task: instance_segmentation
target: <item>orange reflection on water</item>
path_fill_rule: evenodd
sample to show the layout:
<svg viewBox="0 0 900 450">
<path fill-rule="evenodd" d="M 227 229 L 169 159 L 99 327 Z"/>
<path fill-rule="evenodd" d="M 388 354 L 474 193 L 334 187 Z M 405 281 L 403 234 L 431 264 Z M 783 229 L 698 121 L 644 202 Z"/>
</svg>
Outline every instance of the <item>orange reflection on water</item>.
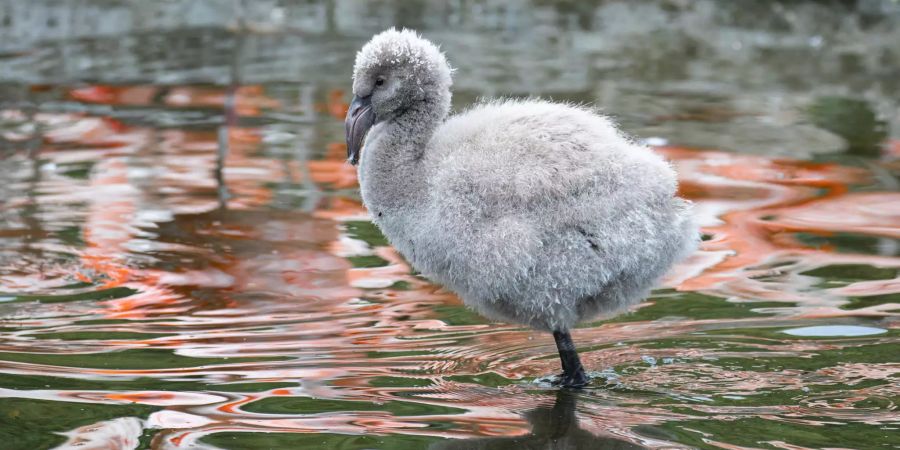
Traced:
<svg viewBox="0 0 900 450">
<path fill-rule="evenodd" d="M 23 312 L 5 317 L 3 325 L 17 328 L 3 340 L 2 351 L 46 356 L 75 355 L 108 357 L 80 367 L 58 359 L 0 361 L 0 371 L 15 375 L 123 383 L 152 378 L 161 387 L 8 390 L 3 393 L 24 398 L 116 405 L 134 403 L 162 408 L 141 421 L 108 421 L 70 431 L 69 442 L 90 442 L 99 432 L 131 439 L 147 428 L 160 429 L 152 441 L 157 448 L 189 448 L 211 434 L 224 431 L 438 436 L 452 438 L 526 436 L 533 427 L 522 412 L 554 404 L 541 387 L 522 378 L 544 376 L 558 370 L 554 344 L 546 335 L 505 324 L 490 324 L 465 310 L 454 295 L 415 275 L 396 251 L 350 229 L 368 217 L 355 192 L 356 170 L 346 164 L 339 123 L 347 106 L 342 92 L 332 91 L 315 108 L 336 132 L 311 138 L 292 137 L 289 145 L 311 147 L 308 159 L 277 153 L 267 124 L 157 128 L 88 115 L 40 114 L 33 119 L 45 130 L 39 161 L 17 156 L 14 182 L 20 194 L 0 206 L 0 211 L 21 213 L 26 230 L 0 230 L 20 260 L 2 260 L 0 278 L 4 291 L 45 296 L 88 294 L 119 287 L 135 291 L 110 298 L 20 304 Z M 855 397 L 808 396 L 794 404 L 754 406 L 705 405 L 713 395 L 751 396 L 820 384 L 859 383 L 896 376 L 894 365 L 840 362 L 822 369 L 761 371 L 736 366 L 725 371 L 714 359 L 793 355 L 804 359 L 851 344 L 723 335 L 712 348 L 698 344 L 710 330 L 752 329 L 824 318 L 882 317 L 895 325 L 898 305 L 888 301 L 846 310 L 850 298 L 900 293 L 899 279 L 850 279 L 838 285 L 821 285 L 821 279 L 803 273 L 836 264 L 900 269 L 895 245 L 900 227 L 900 193 L 860 188 L 874 183 L 876 169 L 673 147 L 659 148 L 679 168 L 683 194 L 693 200 L 707 238 L 698 252 L 671 273 L 666 284 L 680 292 L 702 293 L 732 303 L 765 301 L 766 316 L 693 317 L 689 310 L 647 320 L 623 320 L 588 325 L 575 331 L 587 367 L 627 367 L 615 376 L 628 390 L 598 389 L 585 392 L 576 413 L 582 428 L 592 434 L 660 448 L 671 443 L 642 436 L 637 428 L 696 418 L 687 409 L 727 421 L 750 416 L 797 422 L 824 414 L 845 422 L 891 423 L 890 413 L 854 408 Z M 140 86 L 125 87 L 91 86 L 72 90 L 68 97 L 82 102 L 168 109 L 224 109 L 230 94 L 237 99 L 234 113 L 241 119 L 257 118 L 284 105 L 258 86 L 236 89 Z M 266 401 L 291 398 L 352 402 L 326 411 L 252 411 Z M 846 233 L 879 242 L 873 251 L 846 249 L 832 242 Z M 897 387 L 878 383 L 855 392 L 865 398 L 891 397 Z M 682 339 L 687 343 L 676 349 L 647 346 L 648 340 Z M 274 383 L 263 390 L 226 388 L 242 384 Z M 71 341 L 44 333 L 89 333 Z M 141 361 L 162 355 L 172 361 L 155 366 Z M 118 357 L 146 350 L 158 351 L 129 360 Z M 224 155 L 221 182 L 215 175 L 220 155 Z M 893 163 L 874 161 L 878 169 Z"/>
<path fill-rule="evenodd" d="M 849 192 L 849 186 L 869 183 L 871 175 L 866 170 L 833 164 L 813 163 L 707 151 L 700 152 L 675 148 L 660 148 L 661 152 L 676 162 L 683 179 L 683 193 L 695 200 L 709 239 L 702 246 L 702 256 L 695 256 L 695 261 L 704 265 L 702 274 L 681 281 L 680 289 L 706 292 L 734 299 L 764 299 L 778 301 L 802 301 L 808 315 L 846 315 L 838 307 L 844 303 L 845 293 L 850 289 L 861 295 L 896 291 L 880 283 L 867 291 L 865 283 L 852 283 L 830 298 L 831 290 L 811 291 L 809 282 L 797 277 L 795 273 L 835 264 L 857 264 L 896 268 L 900 262 L 896 257 L 865 254 L 839 254 L 827 246 L 812 247 L 796 239 L 796 232 L 828 237 L 835 232 L 855 233 L 896 238 L 900 223 L 900 195 L 896 192 L 861 193 Z M 871 313 L 882 314 L 875 310 L 891 306 L 880 305 Z"/>
</svg>

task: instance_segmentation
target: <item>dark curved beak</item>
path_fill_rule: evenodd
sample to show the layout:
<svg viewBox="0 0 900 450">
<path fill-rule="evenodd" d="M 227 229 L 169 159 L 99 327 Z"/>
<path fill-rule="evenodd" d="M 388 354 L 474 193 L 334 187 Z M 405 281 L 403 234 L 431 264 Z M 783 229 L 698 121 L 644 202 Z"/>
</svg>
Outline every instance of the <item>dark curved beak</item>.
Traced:
<svg viewBox="0 0 900 450">
<path fill-rule="evenodd" d="M 375 115 L 372 109 L 370 96 L 361 98 L 354 96 L 345 119 L 345 123 L 347 150 L 348 161 L 353 165 L 358 164 L 360 152 L 364 142 L 365 137 L 368 131 L 373 125 L 375 121 Z"/>
</svg>

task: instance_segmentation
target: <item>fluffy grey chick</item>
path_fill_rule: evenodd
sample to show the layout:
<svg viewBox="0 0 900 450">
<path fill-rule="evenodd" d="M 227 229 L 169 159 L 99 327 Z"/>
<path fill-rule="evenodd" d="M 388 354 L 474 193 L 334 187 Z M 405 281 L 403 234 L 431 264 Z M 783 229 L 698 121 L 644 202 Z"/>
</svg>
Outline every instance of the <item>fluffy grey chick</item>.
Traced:
<svg viewBox="0 0 900 450">
<path fill-rule="evenodd" d="M 391 29 L 374 36 L 356 56 L 353 85 L 354 96 L 346 121 L 348 158 L 358 169 L 362 198 L 378 227 L 395 247 L 422 274 L 456 292 L 466 304 L 489 318 L 527 325 L 554 333 L 563 366 L 562 385 L 579 387 L 588 381 L 568 331 L 578 322 L 619 311 L 641 300 L 673 264 L 692 252 L 699 237 L 688 202 L 676 197 L 676 173 L 658 154 L 625 138 L 607 118 L 585 108 L 536 100 L 486 102 L 448 118 L 451 98 L 451 67 L 437 47 L 410 30 Z"/>
</svg>

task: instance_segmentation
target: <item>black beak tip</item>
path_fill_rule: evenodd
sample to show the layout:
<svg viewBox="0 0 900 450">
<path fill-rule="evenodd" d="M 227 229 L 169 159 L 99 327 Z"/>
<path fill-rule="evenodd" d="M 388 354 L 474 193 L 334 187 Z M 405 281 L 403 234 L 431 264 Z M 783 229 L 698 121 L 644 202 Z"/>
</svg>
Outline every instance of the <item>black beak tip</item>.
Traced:
<svg viewBox="0 0 900 450">
<path fill-rule="evenodd" d="M 372 110 L 370 97 L 364 97 L 362 98 L 354 96 L 353 100 L 349 108 L 345 123 L 348 162 L 352 165 L 356 166 L 359 162 L 360 153 L 367 133 L 376 120 Z"/>
</svg>

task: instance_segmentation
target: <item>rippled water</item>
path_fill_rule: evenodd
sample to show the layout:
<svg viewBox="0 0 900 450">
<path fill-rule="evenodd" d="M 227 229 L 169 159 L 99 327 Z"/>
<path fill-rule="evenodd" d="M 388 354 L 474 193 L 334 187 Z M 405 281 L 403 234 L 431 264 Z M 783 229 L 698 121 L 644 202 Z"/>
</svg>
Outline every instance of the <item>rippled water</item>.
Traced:
<svg viewBox="0 0 900 450">
<path fill-rule="evenodd" d="M 79 6 L 109 19 L 96 26 L 76 8 L 34 2 L 29 16 L 14 1 L 4 5 L 4 50 L 0 58 L 0 303 L 0 434 L 4 448 L 330 448 L 353 449 L 662 448 L 899 448 L 900 437 L 900 207 L 897 99 L 884 94 L 897 87 L 889 41 L 898 32 L 863 9 L 832 15 L 819 3 L 798 3 L 796 11 L 762 1 L 767 24 L 754 28 L 701 1 L 690 7 L 651 1 L 633 12 L 615 2 L 499 9 L 491 2 L 449 7 L 445 24 L 430 17 L 436 6 L 385 2 L 369 6 L 330 1 L 244 6 L 247 23 L 174 1 L 153 11 L 145 2 L 85 2 Z M 559 369 L 555 346 L 548 335 L 485 320 L 464 308 L 455 296 L 415 275 L 370 222 L 356 191 L 355 170 L 344 163 L 342 122 L 352 53 L 371 32 L 393 23 L 416 25 L 440 41 L 458 66 L 459 108 L 478 95 L 539 94 L 601 104 L 678 166 L 684 195 L 695 201 L 705 229 L 703 249 L 671 273 L 665 285 L 627 315 L 583 325 L 573 333 L 584 361 L 596 377 L 588 389 L 560 392 L 541 381 Z M 805 55 L 820 63 L 853 59 L 827 73 L 806 66 L 777 70 L 789 55 Z M 737 75 L 753 66 L 782 75 L 750 82 Z M 47 20 L 46 38 L 28 37 L 30 21 Z M 744 47 L 704 40 L 693 32 L 733 38 Z M 870 48 L 848 45 L 867 32 Z M 638 31 L 622 37 L 629 17 Z M 736 52 L 728 66 L 722 48 Z"/>
</svg>

